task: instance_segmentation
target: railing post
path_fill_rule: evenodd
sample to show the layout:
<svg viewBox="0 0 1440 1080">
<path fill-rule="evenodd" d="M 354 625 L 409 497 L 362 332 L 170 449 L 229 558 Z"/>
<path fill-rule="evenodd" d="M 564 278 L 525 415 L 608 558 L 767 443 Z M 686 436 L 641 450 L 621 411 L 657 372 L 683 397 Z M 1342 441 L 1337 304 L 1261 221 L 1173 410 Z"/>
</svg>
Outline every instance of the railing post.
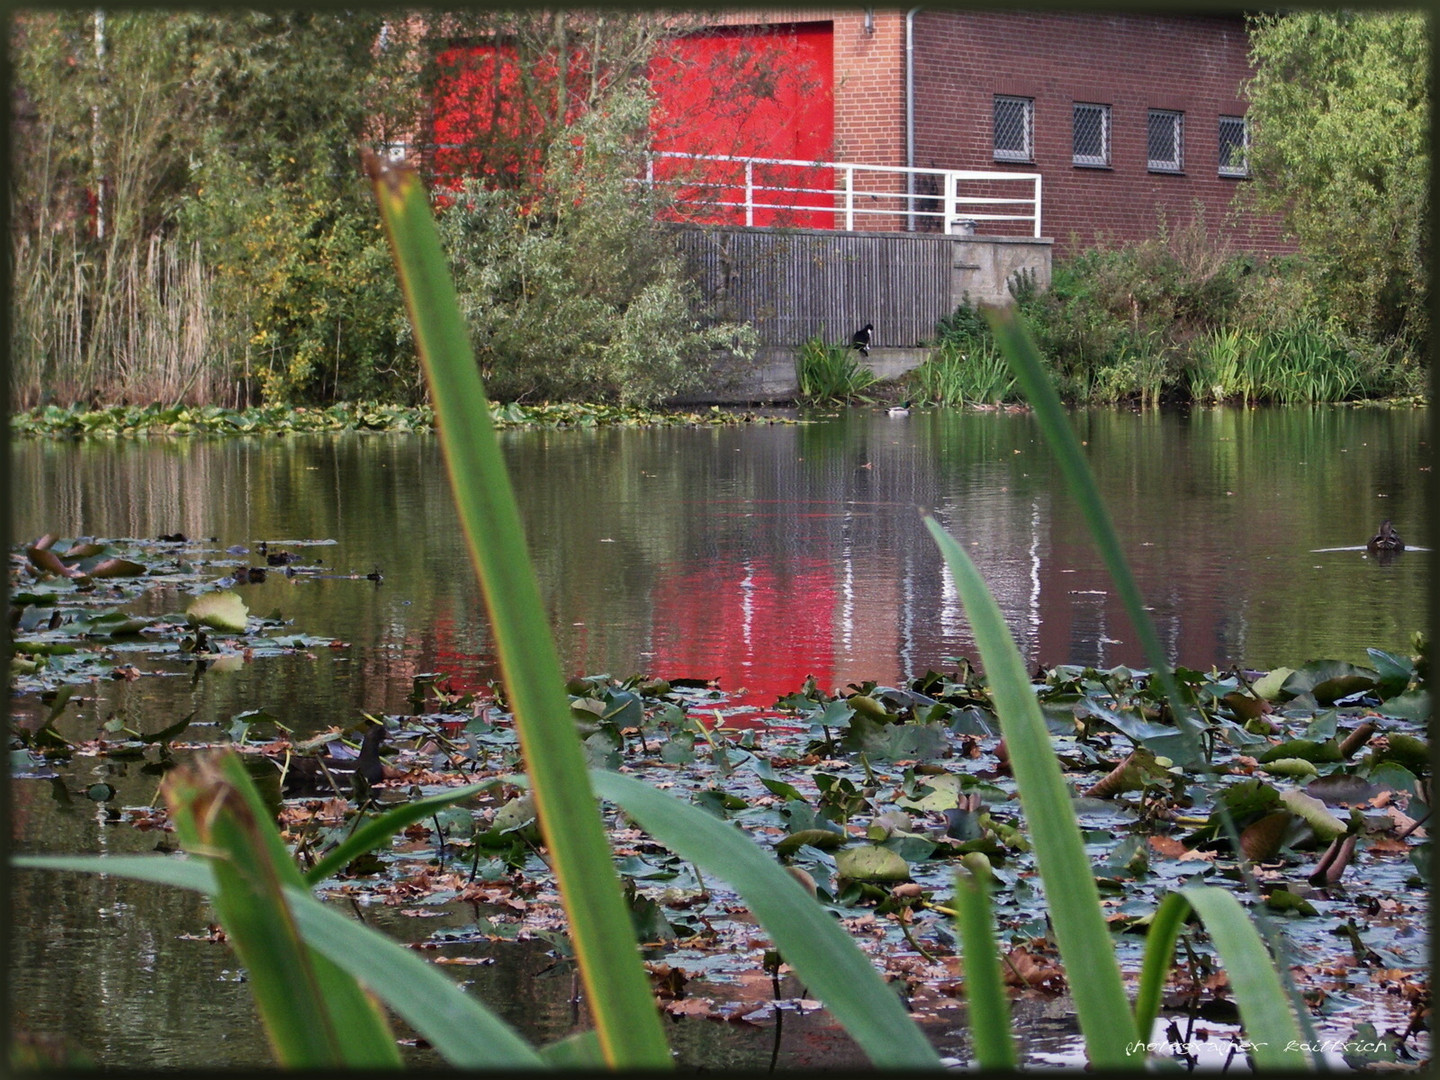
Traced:
<svg viewBox="0 0 1440 1080">
<path fill-rule="evenodd" d="M 1034 176 L 1034 237 L 1038 239 L 1042 236 L 1041 217 L 1041 174 L 1037 173 Z"/>
<path fill-rule="evenodd" d="M 854 231 L 854 189 L 853 180 L 854 172 L 853 168 L 847 165 L 845 169 L 845 218 L 847 231 Z"/>
<path fill-rule="evenodd" d="M 747 161 L 745 169 L 746 187 L 746 193 L 745 206 L 747 227 L 754 225 L 753 180 L 753 161 Z"/>
</svg>

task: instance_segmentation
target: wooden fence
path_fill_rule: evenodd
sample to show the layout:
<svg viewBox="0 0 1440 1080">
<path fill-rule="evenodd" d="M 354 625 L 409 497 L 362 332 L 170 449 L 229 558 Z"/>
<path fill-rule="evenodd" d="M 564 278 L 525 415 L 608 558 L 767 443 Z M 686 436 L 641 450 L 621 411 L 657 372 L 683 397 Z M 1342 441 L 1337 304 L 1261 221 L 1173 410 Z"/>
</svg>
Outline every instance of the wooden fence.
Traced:
<svg viewBox="0 0 1440 1080">
<path fill-rule="evenodd" d="M 815 335 L 831 343 L 847 343 L 855 329 L 873 323 L 875 347 L 911 348 L 934 337 L 936 321 L 954 311 L 955 238 L 933 234 L 841 233 L 832 231 L 681 226 L 677 230 L 694 279 L 719 318 L 752 324 L 762 346 L 797 347 Z"/>
</svg>

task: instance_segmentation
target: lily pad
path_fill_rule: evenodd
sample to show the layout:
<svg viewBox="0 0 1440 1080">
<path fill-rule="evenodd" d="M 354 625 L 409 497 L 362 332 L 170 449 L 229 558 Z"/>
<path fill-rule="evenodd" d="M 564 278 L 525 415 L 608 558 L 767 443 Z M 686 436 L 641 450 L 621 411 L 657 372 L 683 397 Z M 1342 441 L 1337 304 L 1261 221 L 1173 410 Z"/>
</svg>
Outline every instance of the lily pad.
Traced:
<svg viewBox="0 0 1440 1080">
<path fill-rule="evenodd" d="M 837 852 L 835 859 L 837 875 L 844 879 L 855 881 L 882 882 L 898 882 L 910 880 L 910 869 L 904 858 L 889 848 L 873 844 L 867 844 Z"/>
<path fill-rule="evenodd" d="M 246 628 L 249 609 L 239 595 L 230 591 L 224 591 L 203 594 L 190 603 L 186 610 L 187 620 L 194 626 L 203 626 L 224 632 L 243 633 Z"/>
</svg>

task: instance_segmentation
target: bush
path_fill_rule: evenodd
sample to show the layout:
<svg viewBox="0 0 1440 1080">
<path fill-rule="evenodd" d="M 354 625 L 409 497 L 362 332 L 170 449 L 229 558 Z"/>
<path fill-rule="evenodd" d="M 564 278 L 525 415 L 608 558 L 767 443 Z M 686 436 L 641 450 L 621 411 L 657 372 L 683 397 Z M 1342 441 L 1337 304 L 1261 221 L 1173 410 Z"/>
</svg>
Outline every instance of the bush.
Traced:
<svg viewBox="0 0 1440 1080">
<path fill-rule="evenodd" d="M 483 377 L 493 399 L 510 400 L 584 398 L 650 405 L 705 386 L 713 354 L 722 349 L 744 354 L 754 335 L 748 328 L 705 319 L 697 288 L 689 281 L 673 235 L 657 221 L 656 194 L 637 186 L 633 178 L 642 175 L 636 131 L 643 122 L 645 99 L 636 94 L 605 112 L 584 115 L 548 153 L 543 183 L 528 190 L 489 190 L 470 180 L 442 201 L 439 225 Z"/>
</svg>

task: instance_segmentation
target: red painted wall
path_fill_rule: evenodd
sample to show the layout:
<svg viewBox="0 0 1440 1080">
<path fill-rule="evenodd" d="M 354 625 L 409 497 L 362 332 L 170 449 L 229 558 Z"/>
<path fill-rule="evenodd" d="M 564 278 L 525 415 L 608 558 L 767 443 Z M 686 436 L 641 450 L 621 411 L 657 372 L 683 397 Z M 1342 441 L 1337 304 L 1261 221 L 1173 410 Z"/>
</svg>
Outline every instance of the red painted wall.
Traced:
<svg viewBox="0 0 1440 1080">
<path fill-rule="evenodd" d="M 678 38 L 666 54 L 652 64 L 651 79 L 658 101 L 652 124 L 656 151 L 813 161 L 832 160 L 834 155 L 833 31 L 829 22 L 762 27 L 720 27 Z M 656 176 L 677 183 L 687 204 L 698 197 L 713 204 L 709 212 L 687 213 L 687 219 L 713 223 L 746 224 L 743 208 L 717 204 L 744 202 L 745 173 L 742 166 L 720 163 L 695 164 L 660 161 Z M 789 166 L 755 166 L 751 184 L 830 190 L 834 185 L 833 171 Z M 756 210 L 750 224 L 831 227 L 833 214 Z M 814 191 L 782 201 L 818 206 L 833 206 L 833 197 Z M 776 202 L 779 198 L 758 193 L 753 200 Z"/>
<path fill-rule="evenodd" d="M 654 149 L 699 154 L 820 161 L 834 157 L 833 33 L 829 22 L 762 27 L 724 27 L 676 38 L 668 52 L 652 64 L 651 79 L 657 102 L 652 123 Z M 516 93 L 518 78 L 513 51 L 483 44 L 450 48 L 438 54 L 433 116 L 434 172 L 441 177 L 477 176 L 504 179 L 539 168 L 538 155 L 526 152 L 521 133 L 541 127 L 541 115 Z M 656 178 L 679 183 L 689 199 L 703 194 L 713 203 L 743 203 L 744 169 L 733 164 L 660 163 Z M 833 171 L 772 165 L 755 171 L 751 181 L 760 185 L 828 189 L 834 185 Z M 753 216 L 753 224 L 831 226 L 831 215 L 767 210 Z M 687 214 L 693 220 L 744 224 L 742 208 L 716 206 L 710 212 Z M 782 200 L 809 205 L 832 205 L 831 196 L 815 192 Z M 531 75 L 543 87 L 558 78 L 555 63 L 549 61 Z M 509 136 L 499 147 L 479 134 L 496 129 Z M 570 66 L 573 78 L 584 78 L 583 57 L 575 57 Z M 553 112 L 554 100 L 544 103 Z"/>
</svg>

